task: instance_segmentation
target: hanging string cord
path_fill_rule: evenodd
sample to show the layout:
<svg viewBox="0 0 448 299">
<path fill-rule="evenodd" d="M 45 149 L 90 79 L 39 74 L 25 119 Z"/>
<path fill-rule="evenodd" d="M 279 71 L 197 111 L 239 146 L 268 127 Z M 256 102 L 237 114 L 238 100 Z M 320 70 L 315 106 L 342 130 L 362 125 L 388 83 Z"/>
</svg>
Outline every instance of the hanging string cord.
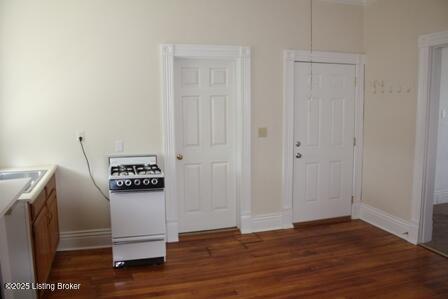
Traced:
<svg viewBox="0 0 448 299">
<path fill-rule="evenodd" d="M 310 0 L 310 51 L 312 55 L 313 47 L 313 0 Z"/>
<path fill-rule="evenodd" d="M 310 0 L 310 92 L 312 96 L 313 82 L 313 0 Z"/>
</svg>

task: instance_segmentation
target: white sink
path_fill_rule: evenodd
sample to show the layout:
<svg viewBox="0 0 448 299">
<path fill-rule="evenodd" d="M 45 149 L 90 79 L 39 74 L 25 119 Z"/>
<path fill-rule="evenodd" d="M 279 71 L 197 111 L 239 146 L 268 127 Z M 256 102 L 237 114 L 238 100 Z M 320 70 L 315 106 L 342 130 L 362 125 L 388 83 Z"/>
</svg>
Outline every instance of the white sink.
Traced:
<svg viewBox="0 0 448 299">
<path fill-rule="evenodd" d="M 30 181 L 25 190 L 24 193 L 28 193 L 32 192 L 34 188 L 47 171 L 45 170 L 33 170 L 29 171 L 0 171 L 0 181 L 2 180 L 19 179 L 24 178 L 28 178 L 31 180 Z"/>
</svg>

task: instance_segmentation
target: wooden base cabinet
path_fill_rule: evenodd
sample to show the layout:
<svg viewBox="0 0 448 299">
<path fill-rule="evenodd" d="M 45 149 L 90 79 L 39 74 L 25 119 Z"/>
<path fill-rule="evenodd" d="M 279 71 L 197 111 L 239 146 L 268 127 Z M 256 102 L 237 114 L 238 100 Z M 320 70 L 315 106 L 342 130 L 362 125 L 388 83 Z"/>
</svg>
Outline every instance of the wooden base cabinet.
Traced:
<svg viewBox="0 0 448 299">
<path fill-rule="evenodd" d="M 30 214 L 30 221 L 32 228 L 34 263 L 36 283 L 43 283 L 47 282 L 56 251 L 59 241 L 59 234 L 58 217 L 57 200 L 54 175 L 50 180 L 45 188 L 41 193 L 34 201 L 31 205 Z"/>
<path fill-rule="evenodd" d="M 48 216 L 48 210 L 45 206 L 37 217 L 32 225 L 33 229 L 34 255 L 34 262 L 35 266 L 36 278 L 37 282 L 40 283 L 45 282 L 47 278 L 50 271 L 51 265 L 50 239 L 48 225 L 49 225 Z"/>
<path fill-rule="evenodd" d="M 51 193 L 53 194 L 48 200 L 48 209 L 49 225 L 48 223 L 49 235 L 50 251 L 54 255 L 56 252 L 59 241 L 59 233 L 58 212 L 56 194 L 56 192 Z"/>
</svg>

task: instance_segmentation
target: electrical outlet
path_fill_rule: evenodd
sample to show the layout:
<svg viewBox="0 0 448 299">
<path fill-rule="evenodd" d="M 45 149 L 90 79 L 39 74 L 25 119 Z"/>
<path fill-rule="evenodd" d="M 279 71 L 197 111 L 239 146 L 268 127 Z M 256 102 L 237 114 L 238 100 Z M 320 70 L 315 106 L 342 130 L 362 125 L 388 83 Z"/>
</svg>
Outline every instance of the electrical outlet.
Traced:
<svg viewBox="0 0 448 299">
<path fill-rule="evenodd" d="M 84 139 L 85 141 L 85 131 L 77 131 L 76 134 L 76 138 L 78 141 L 81 137 L 83 141 Z"/>
</svg>

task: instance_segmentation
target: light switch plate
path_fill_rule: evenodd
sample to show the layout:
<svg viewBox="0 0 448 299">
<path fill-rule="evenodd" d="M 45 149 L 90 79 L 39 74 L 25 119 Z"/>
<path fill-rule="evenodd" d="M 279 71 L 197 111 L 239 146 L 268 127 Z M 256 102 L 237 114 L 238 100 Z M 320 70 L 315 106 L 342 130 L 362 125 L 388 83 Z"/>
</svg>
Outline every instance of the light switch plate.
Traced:
<svg viewBox="0 0 448 299">
<path fill-rule="evenodd" d="M 258 137 L 261 138 L 266 138 L 267 136 L 267 128 L 265 127 L 262 127 L 258 128 Z"/>
<path fill-rule="evenodd" d="M 115 152 L 123 152 L 124 150 L 124 142 L 121 140 L 116 140 L 115 143 Z"/>
</svg>

